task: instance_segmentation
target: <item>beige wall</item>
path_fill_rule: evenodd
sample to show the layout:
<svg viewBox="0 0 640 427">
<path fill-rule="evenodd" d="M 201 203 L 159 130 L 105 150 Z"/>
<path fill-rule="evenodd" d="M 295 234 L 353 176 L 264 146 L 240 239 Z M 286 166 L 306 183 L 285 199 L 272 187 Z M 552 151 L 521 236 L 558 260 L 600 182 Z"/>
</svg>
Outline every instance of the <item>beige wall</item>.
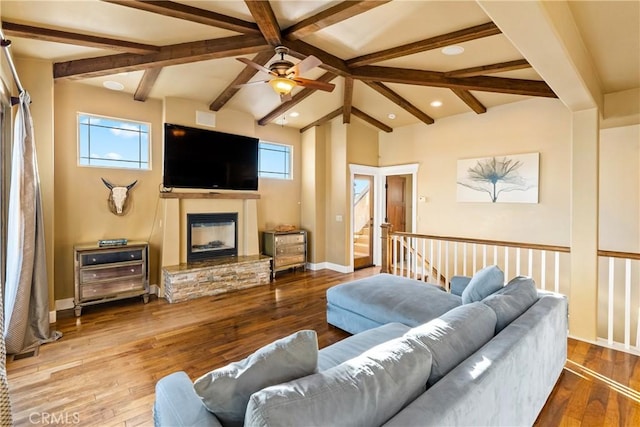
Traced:
<svg viewBox="0 0 640 427">
<path fill-rule="evenodd" d="M 55 245 L 55 296 L 57 300 L 73 298 L 73 268 L 72 249 L 74 244 L 85 242 L 91 243 L 103 238 L 125 237 L 131 240 L 145 240 L 151 243 L 150 283 L 159 285 L 160 247 L 162 239 L 161 223 L 163 204 L 159 198 L 159 188 L 162 178 L 162 155 L 163 121 L 205 128 L 196 124 L 196 111 L 208 112 L 208 106 L 179 98 L 169 98 L 163 101 L 151 99 L 143 103 L 134 101 L 130 95 L 72 82 L 61 82 L 55 84 L 55 192 L 56 196 Z M 152 171 L 140 171 L 79 167 L 77 161 L 76 112 L 82 112 L 148 122 L 152 123 Z M 262 197 L 257 203 L 258 227 L 261 231 L 283 223 L 300 224 L 300 176 L 301 165 L 300 134 L 297 130 L 270 125 L 261 127 L 247 114 L 230 110 L 217 113 L 215 130 L 257 137 L 273 142 L 293 145 L 294 180 L 285 181 L 261 179 L 258 192 Z M 109 213 L 106 203 L 108 193 L 101 181 L 101 176 L 116 184 L 127 184 L 138 179 L 138 183 L 132 191 L 132 208 L 127 215 L 119 217 Z"/>
<path fill-rule="evenodd" d="M 96 243 L 99 239 L 122 238 L 150 241 L 150 283 L 155 284 L 158 280 L 155 267 L 158 257 L 159 230 L 154 221 L 160 210 L 158 194 L 162 171 L 162 102 L 157 100 L 142 102 L 134 101 L 131 95 L 71 82 L 56 82 L 55 87 L 55 193 L 56 197 L 55 216 L 55 296 L 57 300 L 73 298 L 73 245 L 80 243 Z M 114 117 L 151 123 L 151 171 L 120 169 L 81 167 L 77 164 L 77 112 Z M 102 182 L 101 177 L 116 185 L 125 185 L 137 180 L 137 184 L 130 192 L 130 210 L 125 216 L 116 216 L 109 211 L 107 204 L 109 192 Z"/>
<path fill-rule="evenodd" d="M 347 127 L 347 163 L 369 166 L 377 166 L 379 161 L 378 148 L 378 131 L 374 128 L 366 124 L 355 118 Z"/>
<path fill-rule="evenodd" d="M 381 165 L 385 166 L 418 162 L 419 166 L 417 182 L 417 194 L 426 198 L 426 202 L 417 202 L 417 233 L 560 245 L 569 245 L 569 221 L 570 119 L 567 111 L 558 100 L 533 99 L 494 108 L 482 116 L 471 113 L 438 120 L 434 125 L 416 125 L 394 130 L 390 135 L 381 133 L 380 151 Z M 539 204 L 460 203 L 456 201 L 456 168 L 458 159 L 540 152 Z"/>
</svg>

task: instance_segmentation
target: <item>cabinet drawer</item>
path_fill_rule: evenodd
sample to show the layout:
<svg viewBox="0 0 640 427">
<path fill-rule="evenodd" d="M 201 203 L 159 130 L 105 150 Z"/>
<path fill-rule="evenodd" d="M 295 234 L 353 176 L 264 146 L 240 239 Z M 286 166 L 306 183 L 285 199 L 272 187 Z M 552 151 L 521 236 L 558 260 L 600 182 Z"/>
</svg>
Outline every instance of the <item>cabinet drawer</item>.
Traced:
<svg viewBox="0 0 640 427">
<path fill-rule="evenodd" d="M 88 283 L 102 281 L 111 279 L 132 277 L 136 277 L 138 278 L 142 277 L 144 272 L 144 264 L 132 264 L 130 265 L 122 265 L 102 268 L 84 269 L 80 271 L 80 283 Z"/>
<path fill-rule="evenodd" d="M 305 249 L 304 245 L 288 245 L 286 246 L 280 246 L 276 248 L 276 253 L 278 256 L 283 255 L 289 255 L 304 254 L 305 250 Z"/>
<path fill-rule="evenodd" d="M 82 254 L 80 258 L 80 265 L 85 266 L 98 265 L 115 263 L 129 261 L 139 261 L 143 259 L 143 249 L 133 249 L 131 250 L 115 251 L 111 252 L 107 251 L 92 253 Z"/>
<path fill-rule="evenodd" d="M 80 287 L 80 298 L 84 300 L 87 299 L 100 298 L 136 290 L 144 291 L 145 289 L 144 283 L 139 279 L 131 278 L 113 282 L 108 282 L 85 284 Z"/>
<path fill-rule="evenodd" d="M 279 256 L 273 259 L 274 267 L 277 268 L 289 265 L 299 264 L 303 264 L 305 261 L 305 257 L 304 253 L 299 255 L 285 255 Z"/>
<path fill-rule="evenodd" d="M 289 244 L 304 243 L 305 237 L 304 239 L 304 234 L 292 234 L 290 235 L 279 235 L 275 237 L 275 240 L 276 246 L 285 245 Z"/>
</svg>

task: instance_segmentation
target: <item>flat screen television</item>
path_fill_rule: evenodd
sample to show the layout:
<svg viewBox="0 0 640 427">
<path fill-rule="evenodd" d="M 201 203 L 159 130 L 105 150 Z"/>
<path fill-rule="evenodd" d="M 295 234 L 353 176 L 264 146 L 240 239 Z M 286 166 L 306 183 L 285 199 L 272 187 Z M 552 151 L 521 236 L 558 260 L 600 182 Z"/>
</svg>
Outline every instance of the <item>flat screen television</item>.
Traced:
<svg viewBox="0 0 640 427">
<path fill-rule="evenodd" d="M 163 186 L 169 188 L 223 189 L 234 190 L 258 190 L 258 139 L 250 137 L 165 123 L 164 128 L 164 155 Z"/>
</svg>

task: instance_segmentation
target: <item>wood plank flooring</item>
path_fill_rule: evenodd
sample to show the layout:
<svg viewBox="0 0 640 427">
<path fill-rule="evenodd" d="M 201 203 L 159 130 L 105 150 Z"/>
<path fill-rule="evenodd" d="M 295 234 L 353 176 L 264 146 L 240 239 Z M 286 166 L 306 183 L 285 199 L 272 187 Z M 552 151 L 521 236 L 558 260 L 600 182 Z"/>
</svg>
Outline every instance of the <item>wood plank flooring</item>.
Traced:
<svg viewBox="0 0 640 427">
<path fill-rule="evenodd" d="M 139 298 L 83 308 L 82 317 L 76 319 L 71 312 L 59 314 L 55 328 L 65 334 L 59 341 L 42 346 L 37 356 L 8 362 L 8 373 L 15 425 L 20 426 L 70 424 L 84 426 L 151 426 L 155 384 L 162 376 L 182 369 L 193 379 L 215 368 L 244 357 L 263 345 L 301 329 L 317 330 L 320 348 L 344 338 L 349 334 L 326 324 L 326 289 L 338 283 L 377 273 L 380 269 L 368 268 L 347 275 L 326 270 L 280 273 L 271 285 L 175 304 L 154 298 L 144 306 Z M 577 341 L 569 340 L 569 362 L 536 424 L 540 426 L 617 426 L 640 425 L 640 358 Z"/>
</svg>

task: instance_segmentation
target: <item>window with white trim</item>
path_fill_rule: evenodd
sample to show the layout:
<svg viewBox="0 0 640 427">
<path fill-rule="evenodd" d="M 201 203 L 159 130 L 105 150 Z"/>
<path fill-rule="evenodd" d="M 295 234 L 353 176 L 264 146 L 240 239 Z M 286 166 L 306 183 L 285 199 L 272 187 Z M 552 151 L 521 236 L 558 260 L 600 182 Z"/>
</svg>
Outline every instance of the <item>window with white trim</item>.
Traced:
<svg viewBox="0 0 640 427">
<path fill-rule="evenodd" d="M 291 164 L 292 152 L 292 147 L 288 145 L 279 144 L 263 141 L 259 141 L 259 177 L 262 178 L 288 179 L 292 179 L 292 168 Z"/>
<path fill-rule="evenodd" d="M 150 155 L 150 123 L 79 113 L 78 118 L 78 165 L 83 166 L 151 170 Z"/>
</svg>

